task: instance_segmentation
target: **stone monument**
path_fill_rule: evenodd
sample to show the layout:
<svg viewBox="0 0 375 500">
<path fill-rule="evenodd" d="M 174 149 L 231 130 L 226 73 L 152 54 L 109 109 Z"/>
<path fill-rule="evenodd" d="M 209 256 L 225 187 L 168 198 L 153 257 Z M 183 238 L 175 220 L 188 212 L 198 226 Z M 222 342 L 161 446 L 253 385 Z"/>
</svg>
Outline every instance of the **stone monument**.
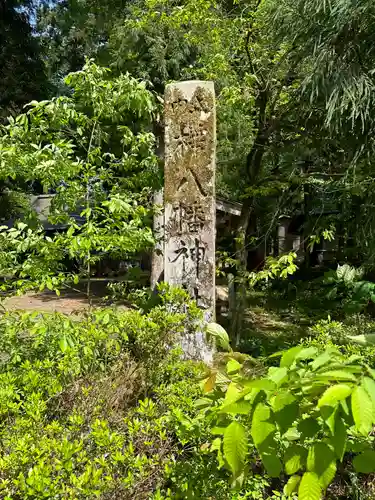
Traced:
<svg viewBox="0 0 375 500">
<path fill-rule="evenodd" d="M 164 232 L 165 236 L 164 249 L 164 281 L 185 288 L 196 301 L 199 307 L 204 310 L 206 321 L 213 320 L 215 311 L 215 234 L 216 229 L 215 178 L 215 152 L 216 132 L 215 99 L 213 82 L 201 81 L 187 81 L 168 85 L 165 94 L 165 141 Z"/>
</svg>

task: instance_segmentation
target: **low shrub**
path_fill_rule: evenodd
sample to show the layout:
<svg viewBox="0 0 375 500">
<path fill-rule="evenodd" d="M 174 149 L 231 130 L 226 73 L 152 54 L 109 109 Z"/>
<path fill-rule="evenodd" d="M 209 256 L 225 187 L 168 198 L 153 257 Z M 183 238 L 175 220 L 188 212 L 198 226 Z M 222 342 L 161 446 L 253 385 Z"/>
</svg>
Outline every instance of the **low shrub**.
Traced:
<svg viewBox="0 0 375 500">
<path fill-rule="evenodd" d="M 68 317 L 62 314 L 18 313 L 7 313 L 0 317 L 0 436 L 2 446 L 0 452 L 0 497 L 6 499 L 27 499 L 148 498 L 164 484 L 167 470 L 172 467 L 184 447 L 176 437 L 176 408 L 187 414 L 193 410 L 193 402 L 200 391 L 196 381 L 199 366 L 181 361 L 179 349 L 170 348 L 176 341 L 176 336 L 191 322 L 193 326 L 198 311 L 185 300 L 185 312 L 177 308 L 173 311 L 166 303 L 170 297 L 165 291 L 164 303 L 146 314 L 136 311 L 121 311 L 114 309 L 99 309 L 91 311 L 84 316 Z"/>
<path fill-rule="evenodd" d="M 341 477 L 375 473 L 375 458 L 373 428 L 375 421 L 375 370 L 358 354 L 342 354 L 336 346 L 300 345 L 273 355 L 273 359 L 280 357 L 279 366 L 271 366 L 263 377 L 255 378 L 247 370 L 237 353 L 229 355 L 226 367 L 213 367 L 203 382 L 204 397 L 198 402 L 200 410 L 195 420 L 211 432 L 202 451 L 214 454 L 217 458 L 218 468 L 230 471 L 232 475 L 232 487 L 241 488 L 249 475 L 253 477 L 255 469 L 260 468 L 276 481 L 276 491 L 284 491 L 284 498 L 294 498 L 314 500 L 320 500 L 334 480 L 338 469 Z"/>
</svg>

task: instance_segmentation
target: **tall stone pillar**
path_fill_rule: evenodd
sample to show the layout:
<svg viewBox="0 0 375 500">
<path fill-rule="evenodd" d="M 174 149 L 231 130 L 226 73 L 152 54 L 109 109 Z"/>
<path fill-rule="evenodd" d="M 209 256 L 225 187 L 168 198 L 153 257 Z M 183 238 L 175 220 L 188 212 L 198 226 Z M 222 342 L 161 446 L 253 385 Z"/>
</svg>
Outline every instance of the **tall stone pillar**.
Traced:
<svg viewBox="0 0 375 500">
<path fill-rule="evenodd" d="M 167 283 L 184 287 L 197 302 L 198 306 L 204 310 L 207 319 L 213 319 L 215 308 L 215 235 L 216 228 L 215 179 L 215 154 L 216 132 L 215 99 L 213 82 L 201 81 L 186 81 L 168 85 L 165 94 L 165 177 L 164 198 L 165 210 L 164 221 L 165 233 L 164 278 Z"/>
</svg>

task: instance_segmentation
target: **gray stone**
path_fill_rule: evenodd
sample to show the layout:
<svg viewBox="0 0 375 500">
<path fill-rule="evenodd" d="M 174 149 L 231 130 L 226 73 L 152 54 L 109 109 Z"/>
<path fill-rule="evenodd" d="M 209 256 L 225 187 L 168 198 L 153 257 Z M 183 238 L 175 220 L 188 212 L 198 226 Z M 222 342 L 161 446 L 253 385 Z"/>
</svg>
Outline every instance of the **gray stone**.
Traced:
<svg viewBox="0 0 375 500">
<path fill-rule="evenodd" d="M 153 291 L 159 282 L 163 281 L 164 277 L 164 212 L 163 205 L 164 201 L 163 190 L 155 192 L 153 201 L 155 209 L 155 212 L 153 222 L 153 231 L 156 242 L 152 255 L 151 282 L 151 287 Z"/>
<path fill-rule="evenodd" d="M 165 186 L 164 193 L 165 215 L 165 248 L 164 265 L 165 281 L 173 285 L 183 286 L 197 301 L 198 305 L 213 317 L 215 308 L 215 234 L 216 228 L 215 219 L 216 213 L 215 190 L 215 143 L 216 139 L 215 120 L 215 102 L 213 82 L 189 81 L 168 85 L 165 94 Z"/>
<path fill-rule="evenodd" d="M 165 94 L 165 154 L 164 221 L 165 240 L 164 249 L 164 279 L 167 283 L 185 288 L 197 302 L 198 306 L 204 310 L 206 321 L 214 320 L 215 311 L 215 239 L 216 235 L 215 162 L 216 125 L 214 87 L 213 82 L 197 81 L 188 81 L 168 85 Z M 204 339 L 194 339 L 199 342 L 195 350 L 199 350 L 199 344 L 203 348 Z"/>
</svg>

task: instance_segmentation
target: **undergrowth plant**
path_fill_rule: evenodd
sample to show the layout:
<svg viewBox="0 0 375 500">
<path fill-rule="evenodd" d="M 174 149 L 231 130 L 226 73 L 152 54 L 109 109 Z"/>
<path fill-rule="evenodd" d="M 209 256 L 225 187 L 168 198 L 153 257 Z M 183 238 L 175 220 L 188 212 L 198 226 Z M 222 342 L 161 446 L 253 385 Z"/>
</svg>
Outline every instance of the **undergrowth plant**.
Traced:
<svg viewBox="0 0 375 500">
<path fill-rule="evenodd" d="M 194 407 L 193 402 L 199 392 L 198 378 L 199 366 L 182 361 L 178 338 L 185 329 L 192 328 L 199 312 L 183 292 L 176 293 L 164 287 L 160 303 L 147 314 L 134 310 L 122 311 L 111 308 L 94 309 L 83 315 L 69 317 L 58 313 L 52 314 L 8 312 L 0 317 L 0 475 L 0 497 L 6 499 L 78 499 L 97 498 L 148 499 L 165 481 L 166 473 L 183 451 L 183 444 L 177 439 L 177 410 L 193 417 Z M 170 300 L 176 308 L 171 311 Z"/>
<path fill-rule="evenodd" d="M 372 428 L 375 423 L 375 370 L 367 364 L 360 355 L 345 356 L 334 346 L 326 348 L 300 345 L 271 356 L 271 360 L 280 357 L 279 366 L 271 366 L 264 377 L 254 379 L 246 364 L 246 360 L 236 353 L 229 354 L 225 367 L 213 368 L 203 382 L 204 398 L 198 401 L 201 415 L 210 429 L 212 437 L 206 448 L 216 455 L 219 468 L 226 468 L 231 471 L 233 487 L 239 487 L 259 459 L 268 475 L 285 482 L 284 495 L 289 498 L 298 495 L 298 500 L 319 500 L 336 475 L 338 464 L 343 462 L 346 451 L 355 453 L 352 463 L 358 473 L 375 472 L 375 452 L 373 448 Z"/>
</svg>

